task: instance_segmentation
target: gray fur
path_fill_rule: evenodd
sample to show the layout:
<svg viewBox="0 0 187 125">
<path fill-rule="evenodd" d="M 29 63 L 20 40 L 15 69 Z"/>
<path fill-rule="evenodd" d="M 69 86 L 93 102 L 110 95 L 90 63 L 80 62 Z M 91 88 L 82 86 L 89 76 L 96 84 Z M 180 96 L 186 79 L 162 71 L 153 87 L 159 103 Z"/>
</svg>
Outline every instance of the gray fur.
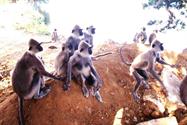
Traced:
<svg viewBox="0 0 187 125">
<path fill-rule="evenodd" d="M 72 30 L 72 34 L 62 46 L 62 48 L 58 55 L 57 56 L 55 60 L 55 73 L 53 74 L 57 75 L 61 75 L 62 73 L 66 73 L 66 71 L 67 63 L 69 59 L 78 48 L 78 46 L 80 42 L 80 36 L 82 36 L 83 35 L 82 30 L 80 27 L 81 26 L 75 25 L 73 29 Z"/>
<path fill-rule="evenodd" d="M 70 58 L 68 62 L 67 75 L 67 79 L 65 84 L 64 85 L 64 90 L 65 90 L 69 89 L 71 80 L 73 75 L 75 78 L 82 86 L 83 95 L 86 97 L 90 96 L 89 95 L 89 90 L 87 86 L 91 86 L 90 90 L 93 90 L 94 96 L 101 102 L 102 102 L 102 98 L 100 97 L 99 90 L 102 85 L 102 81 L 95 68 L 93 64 L 90 56 L 89 49 L 92 46 L 86 42 L 83 39 L 79 45 L 78 50 L 76 50 L 74 54 Z"/>
</svg>

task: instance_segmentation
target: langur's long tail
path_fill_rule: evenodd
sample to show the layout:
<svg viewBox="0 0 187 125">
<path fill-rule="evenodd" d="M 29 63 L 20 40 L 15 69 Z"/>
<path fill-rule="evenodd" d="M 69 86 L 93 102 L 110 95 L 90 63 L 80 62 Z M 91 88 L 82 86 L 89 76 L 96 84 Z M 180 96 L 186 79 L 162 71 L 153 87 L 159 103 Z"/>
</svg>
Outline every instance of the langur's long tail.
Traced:
<svg viewBox="0 0 187 125">
<path fill-rule="evenodd" d="M 123 63 L 129 66 L 131 66 L 131 63 L 125 61 L 125 60 L 122 54 L 123 46 L 120 48 L 120 52 L 118 53 L 120 53 L 120 57 Z"/>
<path fill-rule="evenodd" d="M 25 125 L 24 112 L 23 106 L 24 102 L 24 99 L 20 97 L 18 97 L 18 104 L 19 108 L 18 106 L 19 110 L 18 112 L 19 118 L 19 125 Z"/>
<path fill-rule="evenodd" d="M 104 56 L 111 54 L 114 54 L 111 52 L 107 52 L 105 53 L 99 54 L 93 57 L 96 58 Z"/>
</svg>

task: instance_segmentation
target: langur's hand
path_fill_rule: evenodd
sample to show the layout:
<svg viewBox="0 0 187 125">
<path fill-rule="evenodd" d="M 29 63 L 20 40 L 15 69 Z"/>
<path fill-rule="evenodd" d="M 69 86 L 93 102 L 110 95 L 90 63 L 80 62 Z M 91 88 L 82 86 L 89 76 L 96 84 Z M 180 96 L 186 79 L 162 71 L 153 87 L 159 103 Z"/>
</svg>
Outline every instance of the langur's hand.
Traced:
<svg viewBox="0 0 187 125">
<path fill-rule="evenodd" d="M 101 82 L 100 84 L 99 82 L 96 87 L 97 90 L 99 90 L 102 86 Z"/>
<path fill-rule="evenodd" d="M 65 91 L 69 90 L 70 86 L 70 84 L 68 83 L 64 83 L 63 86 L 64 91 Z"/>
</svg>

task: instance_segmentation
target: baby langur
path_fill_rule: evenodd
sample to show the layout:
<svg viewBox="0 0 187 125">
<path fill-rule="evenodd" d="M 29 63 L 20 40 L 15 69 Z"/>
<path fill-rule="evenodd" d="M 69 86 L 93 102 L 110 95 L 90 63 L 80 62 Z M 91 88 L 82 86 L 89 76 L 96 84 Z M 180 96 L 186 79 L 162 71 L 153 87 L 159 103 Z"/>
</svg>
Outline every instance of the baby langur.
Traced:
<svg viewBox="0 0 187 125">
<path fill-rule="evenodd" d="M 30 39 L 29 44 L 29 50 L 26 52 L 24 54 L 21 58 L 17 63 L 13 72 L 12 77 L 12 84 L 14 92 L 18 95 L 19 107 L 19 123 L 20 125 L 24 125 L 25 123 L 24 118 L 23 107 L 23 103 L 24 99 L 32 99 L 32 98 L 36 99 L 40 99 L 47 95 L 50 92 L 51 88 L 52 87 L 43 85 L 44 83 L 43 76 L 51 77 L 52 78 L 58 80 L 63 80 L 63 78 L 59 78 L 54 76 L 46 71 L 41 60 L 35 54 L 43 50 L 42 46 L 36 40 L 32 39 Z"/>
<path fill-rule="evenodd" d="M 155 71 L 155 63 L 158 62 L 161 64 L 169 65 L 169 66 L 174 67 L 174 65 L 170 65 L 171 64 L 166 63 L 160 55 L 160 52 L 164 50 L 163 43 L 157 40 L 154 40 L 152 44 L 151 49 L 145 52 L 138 55 L 133 61 L 130 67 L 130 74 L 133 75 L 136 81 L 136 85 L 135 86 L 132 95 L 133 93 L 133 97 L 137 102 L 140 98 L 137 94 L 138 88 L 139 90 L 140 85 L 144 85 L 145 88 L 149 88 L 149 86 L 147 82 L 148 78 L 147 72 L 149 72 L 154 78 L 160 82 L 163 88 L 164 88 L 163 82 L 162 81 L 159 77 Z M 126 64 L 127 64 L 123 59 L 122 61 Z"/>
<path fill-rule="evenodd" d="M 100 95 L 99 89 L 100 89 L 102 85 L 102 81 L 95 68 L 90 57 L 90 56 L 92 53 L 89 48 L 92 46 L 86 42 L 87 41 L 82 40 L 79 45 L 78 50 L 76 50 L 74 54 L 70 58 L 68 64 L 67 75 L 67 79 L 65 84 L 64 85 L 64 90 L 68 90 L 70 86 L 70 82 L 72 78 L 72 75 L 82 86 L 82 91 L 84 96 L 87 97 L 89 96 L 89 91 L 95 96 L 98 101 L 102 102 L 102 99 Z M 88 88 L 89 86 L 89 89 Z"/>
<path fill-rule="evenodd" d="M 69 60 L 70 54 L 70 50 L 68 49 L 69 48 L 64 45 L 66 44 L 63 44 L 62 47 L 61 51 L 60 51 L 55 60 L 55 68 L 54 75 L 58 75 L 57 76 L 61 75 L 61 74 L 66 72 L 67 66 L 67 64 Z"/>
<path fill-rule="evenodd" d="M 67 63 L 71 55 L 72 56 L 74 52 L 74 51 L 78 49 L 78 44 L 79 46 L 80 39 L 79 37 L 83 35 L 82 28 L 81 30 L 80 26 L 76 25 L 75 26 L 72 31 L 72 36 L 69 37 L 65 43 L 65 44 L 62 45 L 62 49 L 58 55 L 57 56 L 55 60 L 55 73 L 53 74 L 57 75 L 61 75 L 65 70 L 66 72 Z"/>
<path fill-rule="evenodd" d="M 88 49 L 92 49 L 90 50 L 93 51 L 93 36 L 95 33 L 95 28 L 92 26 L 90 26 L 86 28 L 86 31 L 88 32 L 84 32 L 84 38 L 83 38 L 86 42 L 90 44 L 92 46 Z M 94 60 L 96 59 L 92 56 L 91 58 Z"/>
<path fill-rule="evenodd" d="M 84 32 L 84 38 L 86 41 L 87 42 L 93 47 L 93 36 L 95 33 L 95 28 L 92 26 L 90 26 L 86 28 L 87 32 L 88 33 Z"/>
</svg>

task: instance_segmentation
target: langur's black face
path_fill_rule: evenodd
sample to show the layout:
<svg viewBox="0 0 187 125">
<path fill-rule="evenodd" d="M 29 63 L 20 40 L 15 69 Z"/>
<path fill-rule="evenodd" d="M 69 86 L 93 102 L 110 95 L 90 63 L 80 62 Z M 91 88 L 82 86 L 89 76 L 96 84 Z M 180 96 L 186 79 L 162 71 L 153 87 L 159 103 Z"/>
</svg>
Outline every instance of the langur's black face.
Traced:
<svg viewBox="0 0 187 125">
<path fill-rule="evenodd" d="M 163 51 L 164 50 L 163 43 L 159 42 L 161 41 L 156 40 L 152 45 L 152 49 L 153 48 L 157 51 Z"/>
<path fill-rule="evenodd" d="M 39 50 L 37 51 L 43 51 L 43 47 L 41 45 L 41 43 L 37 45 L 36 48 L 37 49 Z"/>
<path fill-rule="evenodd" d="M 79 36 L 82 36 L 83 34 L 83 33 L 82 29 L 79 29 Z"/>
<path fill-rule="evenodd" d="M 92 47 L 84 48 L 84 47 L 80 49 L 80 52 L 89 54 L 90 56 L 92 53 Z"/>
<path fill-rule="evenodd" d="M 95 28 L 92 28 L 91 31 L 92 34 L 95 34 Z"/>
<path fill-rule="evenodd" d="M 91 56 L 92 52 L 92 47 L 89 47 L 88 50 L 88 52 Z"/>
<path fill-rule="evenodd" d="M 161 43 L 160 46 L 160 50 L 163 51 L 164 50 L 163 43 Z"/>
</svg>

